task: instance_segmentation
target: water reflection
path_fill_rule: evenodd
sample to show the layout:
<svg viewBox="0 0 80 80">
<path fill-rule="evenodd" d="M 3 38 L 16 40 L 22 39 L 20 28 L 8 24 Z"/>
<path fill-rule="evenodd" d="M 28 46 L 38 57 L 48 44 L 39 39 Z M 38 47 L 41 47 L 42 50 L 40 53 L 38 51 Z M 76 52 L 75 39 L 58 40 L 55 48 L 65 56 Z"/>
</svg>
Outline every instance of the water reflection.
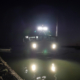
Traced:
<svg viewBox="0 0 80 80">
<path fill-rule="evenodd" d="M 11 62 L 11 64 L 9 61 L 9 64 L 12 68 L 13 69 L 19 74 L 22 78 L 27 79 L 29 80 L 33 78 L 32 76 L 34 75 L 34 72 L 32 71 L 30 66 L 35 63 L 37 66 L 36 73 L 35 71 L 36 77 L 40 76 L 38 77 L 42 76 L 41 77 L 45 75 L 46 76 L 46 80 L 52 80 L 54 77 L 55 73 L 51 72 L 51 69 L 50 71 L 52 63 L 54 63 L 56 68 L 56 75 L 58 79 L 65 80 L 77 80 L 80 79 L 80 74 L 79 76 L 80 72 L 80 65 L 76 63 L 68 61 L 55 59 L 46 60 L 36 59 L 23 59 L 25 60 L 21 59 L 23 60 L 19 60 Z M 26 74 L 22 72 L 23 65 L 28 68 L 28 73 Z M 76 76 L 76 79 L 75 78 Z"/>
</svg>

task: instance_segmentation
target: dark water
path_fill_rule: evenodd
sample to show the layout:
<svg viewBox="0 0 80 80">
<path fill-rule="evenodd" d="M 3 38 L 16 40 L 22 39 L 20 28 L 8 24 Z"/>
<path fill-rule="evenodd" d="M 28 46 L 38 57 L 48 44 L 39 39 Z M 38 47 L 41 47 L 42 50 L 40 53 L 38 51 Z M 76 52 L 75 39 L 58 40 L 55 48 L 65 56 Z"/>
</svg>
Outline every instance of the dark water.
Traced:
<svg viewBox="0 0 80 80">
<path fill-rule="evenodd" d="M 46 80 L 53 80 L 54 75 L 56 72 L 57 80 L 80 80 L 80 50 L 71 49 L 67 48 L 62 48 L 60 49 L 56 52 L 57 53 L 42 55 L 44 54 L 34 54 L 30 53 L 29 55 L 23 52 L 24 53 L 17 53 L 19 52 L 15 53 L 11 52 L 12 53 L 0 53 L 3 59 L 10 65 L 12 69 L 16 71 L 23 79 L 26 79 L 31 80 L 33 77 L 34 73 L 31 69 L 32 64 L 35 64 L 36 66 L 36 73 L 35 71 L 36 76 L 46 76 Z M 55 73 L 51 71 L 51 66 L 53 62 L 55 65 L 55 69 L 56 67 Z M 28 72 L 26 74 L 24 71 L 24 67 L 27 67 L 28 68 Z"/>
</svg>

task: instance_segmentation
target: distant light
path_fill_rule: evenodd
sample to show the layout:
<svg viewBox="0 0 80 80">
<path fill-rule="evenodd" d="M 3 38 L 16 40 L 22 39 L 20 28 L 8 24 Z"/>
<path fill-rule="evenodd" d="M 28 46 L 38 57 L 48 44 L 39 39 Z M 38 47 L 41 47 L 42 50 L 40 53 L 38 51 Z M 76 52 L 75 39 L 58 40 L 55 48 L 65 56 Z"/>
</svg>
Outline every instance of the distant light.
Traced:
<svg viewBox="0 0 80 80">
<path fill-rule="evenodd" d="M 36 65 L 32 65 L 32 70 L 35 71 L 36 69 Z"/>
<path fill-rule="evenodd" d="M 49 29 L 47 27 L 43 27 L 43 31 L 44 29 L 45 31 Z"/>
<path fill-rule="evenodd" d="M 34 48 L 38 47 L 37 46 L 36 43 L 33 43 L 32 46 Z"/>
<path fill-rule="evenodd" d="M 25 38 L 28 38 L 28 36 L 25 36 Z"/>
<path fill-rule="evenodd" d="M 38 39 L 38 36 L 35 37 Z"/>
<path fill-rule="evenodd" d="M 55 67 L 53 63 L 51 69 L 54 73 L 55 71 Z"/>
<path fill-rule="evenodd" d="M 53 44 L 52 47 L 54 50 L 56 48 L 56 44 Z"/>
<path fill-rule="evenodd" d="M 38 30 L 42 30 L 42 27 L 38 27 Z"/>
</svg>

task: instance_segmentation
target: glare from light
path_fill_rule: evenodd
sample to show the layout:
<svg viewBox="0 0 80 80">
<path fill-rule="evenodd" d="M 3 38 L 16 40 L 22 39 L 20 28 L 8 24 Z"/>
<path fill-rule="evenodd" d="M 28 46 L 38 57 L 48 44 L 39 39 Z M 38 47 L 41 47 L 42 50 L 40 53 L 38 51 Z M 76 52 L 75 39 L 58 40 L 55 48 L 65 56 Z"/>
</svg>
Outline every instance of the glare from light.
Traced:
<svg viewBox="0 0 80 80">
<path fill-rule="evenodd" d="M 54 66 L 54 64 L 51 65 Z"/>
<path fill-rule="evenodd" d="M 28 36 L 25 36 L 25 38 L 28 38 Z"/>
<path fill-rule="evenodd" d="M 36 65 L 32 65 L 32 70 L 35 71 L 36 69 Z"/>
<path fill-rule="evenodd" d="M 43 31 L 44 29 L 45 31 L 49 29 L 47 27 L 43 27 Z"/>
<path fill-rule="evenodd" d="M 55 71 L 55 67 L 53 63 L 51 69 L 54 73 Z"/>
<path fill-rule="evenodd" d="M 38 30 L 42 30 L 42 27 L 38 27 Z"/>
<path fill-rule="evenodd" d="M 52 47 L 54 50 L 56 48 L 56 44 L 53 44 Z"/>
<path fill-rule="evenodd" d="M 34 48 L 38 47 L 37 46 L 36 43 L 33 43 L 32 46 Z"/>
</svg>

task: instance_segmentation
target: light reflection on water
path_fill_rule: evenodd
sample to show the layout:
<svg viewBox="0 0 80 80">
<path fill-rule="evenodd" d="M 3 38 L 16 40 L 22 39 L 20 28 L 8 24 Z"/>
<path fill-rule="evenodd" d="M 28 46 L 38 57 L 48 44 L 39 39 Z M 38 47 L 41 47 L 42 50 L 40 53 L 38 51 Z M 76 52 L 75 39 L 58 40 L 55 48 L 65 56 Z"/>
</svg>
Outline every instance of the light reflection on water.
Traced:
<svg viewBox="0 0 80 80">
<path fill-rule="evenodd" d="M 80 65 L 76 63 L 64 60 L 53 59 L 49 60 L 34 59 L 23 59 L 25 60 L 20 60 L 11 62 L 11 64 L 9 61 L 9 64 L 12 68 L 13 69 L 23 78 L 27 78 L 26 79 L 28 78 L 29 79 L 29 75 L 30 75 L 31 76 L 34 74 L 31 69 L 31 65 L 34 64 L 36 64 L 37 68 L 36 69 L 36 73 L 38 77 L 38 74 L 44 76 L 45 74 L 45 76 L 50 78 L 45 78 L 47 79 L 45 80 L 51 79 L 54 75 L 53 71 L 52 73 L 50 69 L 52 64 L 53 63 L 54 63 L 56 68 L 56 75 L 58 79 L 67 80 L 72 80 L 70 79 L 75 80 L 80 79 L 80 74 L 79 76 L 80 72 Z M 28 76 L 28 74 L 24 74 L 22 68 L 24 67 L 27 66 L 28 68 L 28 72 L 30 69 L 30 73 L 29 74 Z M 77 79 L 75 79 L 76 76 Z"/>
<path fill-rule="evenodd" d="M 23 79 L 27 79 L 30 80 L 31 76 L 33 76 L 34 73 L 32 72 L 31 67 L 32 64 L 36 64 L 36 72 L 37 74 L 35 75 L 40 76 L 38 75 L 42 76 L 46 76 L 46 80 L 51 80 L 54 75 L 54 74 L 51 70 L 52 63 L 54 63 L 56 68 L 56 75 L 58 80 L 80 80 L 80 64 L 76 63 L 77 62 L 72 62 L 68 60 L 69 58 L 74 60 L 75 59 L 79 59 L 78 62 L 80 59 L 79 60 L 80 56 L 80 50 L 76 50 L 72 48 L 73 49 L 69 48 L 71 49 L 67 48 L 62 48 L 57 50 L 59 51 L 55 54 L 56 53 L 52 53 L 56 55 L 56 59 L 53 54 L 53 58 L 52 56 L 48 56 L 44 58 L 46 59 L 43 59 L 44 57 L 39 58 L 35 59 L 36 58 L 21 59 L 20 58 L 16 60 L 17 59 L 15 59 L 11 61 L 11 60 L 7 62 L 11 67 L 11 68 L 17 72 Z M 29 68 L 28 69 L 27 73 L 25 73 L 23 69 L 25 67 Z M 67 56 L 67 60 L 65 59 L 61 60 L 62 58 L 66 58 Z M 58 57 L 62 56 L 61 57 L 61 58 Z M 12 55 L 11 52 L 10 54 Z"/>
</svg>

